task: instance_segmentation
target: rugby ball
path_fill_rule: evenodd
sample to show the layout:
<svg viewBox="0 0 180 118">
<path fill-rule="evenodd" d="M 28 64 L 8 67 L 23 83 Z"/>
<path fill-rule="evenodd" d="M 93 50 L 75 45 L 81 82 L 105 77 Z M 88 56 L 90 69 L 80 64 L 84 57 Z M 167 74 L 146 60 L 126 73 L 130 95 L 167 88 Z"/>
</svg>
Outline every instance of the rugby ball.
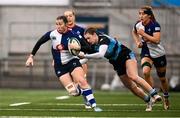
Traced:
<svg viewBox="0 0 180 118">
<path fill-rule="evenodd" d="M 74 44 L 81 47 L 81 45 L 78 39 L 74 37 L 70 38 L 68 41 L 68 45 L 70 44 Z M 68 49 L 71 54 L 75 56 L 77 56 L 80 52 L 80 50 L 70 49 L 69 46 L 68 47 Z"/>
</svg>

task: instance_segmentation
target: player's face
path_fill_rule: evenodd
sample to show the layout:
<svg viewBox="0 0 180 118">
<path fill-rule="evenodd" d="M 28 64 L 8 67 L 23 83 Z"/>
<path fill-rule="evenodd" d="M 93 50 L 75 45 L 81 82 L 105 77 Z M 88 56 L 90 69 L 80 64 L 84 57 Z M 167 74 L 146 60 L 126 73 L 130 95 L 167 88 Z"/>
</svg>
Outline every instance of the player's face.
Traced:
<svg viewBox="0 0 180 118">
<path fill-rule="evenodd" d="M 72 11 L 68 11 L 64 12 L 64 14 L 65 18 L 66 17 L 68 21 L 68 25 L 72 25 L 75 24 L 75 16 Z"/>
<path fill-rule="evenodd" d="M 96 33 L 92 34 L 94 35 L 88 33 L 87 32 L 84 36 L 88 43 L 93 44 L 97 43 L 98 41 L 98 37 Z"/>
<path fill-rule="evenodd" d="M 67 28 L 65 24 L 62 19 L 58 19 L 60 20 L 56 20 L 56 27 L 58 32 L 60 33 L 64 33 L 65 32 Z"/>
<path fill-rule="evenodd" d="M 146 14 L 145 14 L 143 9 L 142 8 L 139 12 L 139 19 L 144 23 L 151 21 L 150 20 L 150 15 Z"/>
</svg>

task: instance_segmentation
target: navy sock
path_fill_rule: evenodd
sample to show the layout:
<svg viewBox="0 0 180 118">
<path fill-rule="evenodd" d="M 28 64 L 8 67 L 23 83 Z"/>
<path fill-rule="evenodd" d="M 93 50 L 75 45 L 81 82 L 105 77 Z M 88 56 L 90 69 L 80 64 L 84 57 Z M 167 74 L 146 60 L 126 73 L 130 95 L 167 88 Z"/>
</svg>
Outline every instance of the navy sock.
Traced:
<svg viewBox="0 0 180 118">
<path fill-rule="evenodd" d="M 150 100 L 150 96 L 149 95 L 145 95 L 144 98 L 144 100 L 147 104 Z"/>
<path fill-rule="evenodd" d="M 151 89 L 149 93 L 151 96 L 152 97 L 155 95 L 157 95 L 157 93 L 156 89 Z"/>
<path fill-rule="evenodd" d="M 91 105 L 92 107 L 96 107 L 96 102 L 94 96 L 92 92 L 92 89 L 90 88 L 86 89 L 82 89 L 82 94 Z"/>
</svg>

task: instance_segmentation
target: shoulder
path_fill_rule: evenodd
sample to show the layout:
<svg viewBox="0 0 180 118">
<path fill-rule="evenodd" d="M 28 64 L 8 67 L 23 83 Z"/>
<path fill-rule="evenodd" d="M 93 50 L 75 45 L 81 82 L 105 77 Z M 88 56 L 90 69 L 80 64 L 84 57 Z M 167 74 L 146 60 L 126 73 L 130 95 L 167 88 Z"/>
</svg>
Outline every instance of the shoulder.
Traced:
<svg viewBox="0 0 180 118">
<path fill-rule="evenodd" d="M 78 25 L 75 25 L 73 29 L 75 29 L 81 32 L 84 32 L 85 28 Z"/>
<path fill-rule="evenodd" d="M 151 26 L 152 27 L 153 27 L 155 31 L 160 31 L 161 28 L 159 23 L 156 21 L 152 21 Z"/>
<path fill-rule="evenodd" d="M 110 41 L 110 36 L 107 35 L 102 33 L 98 33 L 99 41 L 101 44 L 108 44 Z"/>
<path fill-rule="evenodd" d="M 145 26 L 143 25 L 141 21 L 137 21 L 134 26 L 134 29 L 144 29 Z"/>
<path fill-rule="evenodd" d="M 154 27 L 159 26 L 160 28 L 160 24 L 156 21 L 151 21 L 151 25 L 156 26 Z"/>
<path fill-rule="evenodd" d="M 85 29 L 85 28 L 76 24 L 74 27 L 76 27 L 80 29 Z"/>
<path fill-rule="evenodd" d="M 57 30 L 53 30 L 49 32 L 49 35 L 51 39 L 56 39 L 58 37 L 62 37 L 63 34 L 60 34 Z"/>
<path fill-rule="evenodd" d="M 142 24 L 143 23 L 139 20 L 137 21 L 136 22 L 134 25 L 135 26 Z"/>
<path fill-rule="evenodd" d="M 54 35 L 58 33 L 57 30 L 53 30 L 49 31 L 49 33 L 50 35 Z"/>
</svg>

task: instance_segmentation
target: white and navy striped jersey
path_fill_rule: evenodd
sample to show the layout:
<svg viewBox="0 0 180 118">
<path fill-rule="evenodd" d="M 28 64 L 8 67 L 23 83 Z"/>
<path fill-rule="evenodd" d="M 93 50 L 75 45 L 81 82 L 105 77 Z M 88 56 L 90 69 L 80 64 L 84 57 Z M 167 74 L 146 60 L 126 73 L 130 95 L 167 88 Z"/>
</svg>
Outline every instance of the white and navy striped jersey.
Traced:
<svg viewBox="0 0 180 118">
<path fill-rule="evenodd" d="M 158 22 L 154 21 L 152 21 L 148 24 L 145 26 L 143 25 L 141 21 L 138 21 L 134 26 L 134 30 L 137 32 L 138 29 L 143 29 L 145 32 L 146 33 L 149 35 L 153 36 L 153 33 L 158 32 L 160 32 L 161 28 Z M 157 44 L 150 42 L 145 42 L 143 38 L 144 37 L 139 36 L 142 38 L 142 42 L 146 43 L 149 50 L 150 56 L 153 58 L 161 57 L 161 56 L 165 55 L 165 51 L 164 47 L 163 47 L 161 42 L 158 44 Z"/>
<path fill-rule="evenodd" d="M 65 33 L 62 34 L 57 31 L 58 30 L 52 30 L 54 31 L 50 31 L 44 34 L 38 41 L 34 47 L 32 51 L 32 54 L 35 55 L 37 51 L 40 47 L 43 44 L 49 40 L 51 40 L 52 44 L 52 53 L 55 65 L 62 65 L 67 63 L 71 60 L 75 58 L 77 58 L 77 57 L 72 55 L 68 50 L 68 40 L 73 37 L 78 38 L 76 39 L 81 40 L 78 35 L 70 30 L 69 30 Z M 59 45 L 63 46 L 63 48 L 60 52 L 57 48 L 58 44 Z"/>
</svg>

